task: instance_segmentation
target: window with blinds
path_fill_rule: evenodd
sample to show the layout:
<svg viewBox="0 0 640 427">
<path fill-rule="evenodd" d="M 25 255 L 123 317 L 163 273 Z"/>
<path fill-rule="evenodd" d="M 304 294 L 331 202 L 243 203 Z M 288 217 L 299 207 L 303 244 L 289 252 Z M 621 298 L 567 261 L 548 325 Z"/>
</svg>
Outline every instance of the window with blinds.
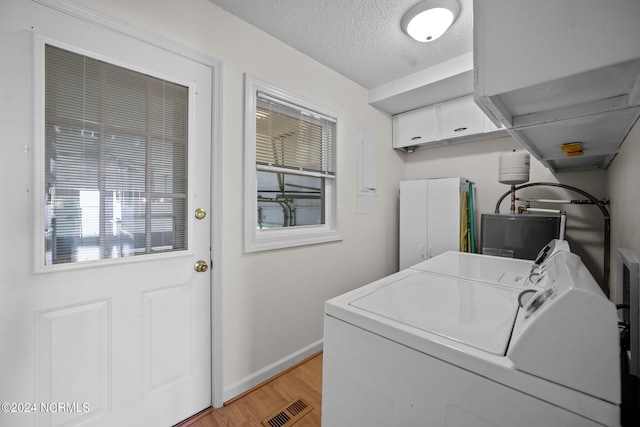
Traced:
<svg viewBox="0 0 640 427">
<path fill-rule="evenodd" d="M 326 186 L 335 179 L 335 147 L 336 119 L 276 97 L 261 91 L 256 91 L 255 131 L 255 148 L 257 179 L 257 229 L 264 229 L 326 224 Z"/>
<path fill-rule="evenodd" d="M 187 249 L 188 93 L 187 87 L 52 46 L 45 46 L 45 206 L 45 265 L 121 257 Z"/>
</svg>

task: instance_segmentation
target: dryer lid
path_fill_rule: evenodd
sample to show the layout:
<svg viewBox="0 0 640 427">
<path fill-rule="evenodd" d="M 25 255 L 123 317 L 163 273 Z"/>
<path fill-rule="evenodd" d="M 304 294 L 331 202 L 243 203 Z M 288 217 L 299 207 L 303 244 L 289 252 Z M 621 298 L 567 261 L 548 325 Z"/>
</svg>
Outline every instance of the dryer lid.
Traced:
<svg viewBox="0 0 640 427">
<path fill-rule="evenodd" d="M 518 290 L 460 278 L 437 275 L 421 271 L 414 272 L 351 302 L 351 306 L 388 319 L 471 346 L 496 355 L 505 355 L 518 309 Z"/>
</svg>

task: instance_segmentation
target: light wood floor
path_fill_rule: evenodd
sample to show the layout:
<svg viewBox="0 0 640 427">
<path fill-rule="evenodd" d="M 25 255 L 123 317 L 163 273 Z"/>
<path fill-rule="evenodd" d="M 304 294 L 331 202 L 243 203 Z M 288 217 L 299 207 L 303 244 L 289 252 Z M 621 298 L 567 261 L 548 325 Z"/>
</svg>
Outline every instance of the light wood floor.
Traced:
<svg viewBox="0 0 640 427">
<path fill-rule="evenodd" d="M 262 421 L 278 412 L 295 400 L 301 398 L 314 408 L 295 423 L 295 427 L 320 427 L 321 416 L 322 353 L 313 356 L 280 375 L 259 386 L 251 391 L 229 402 L 221 408 L 213 410 L 211 408 L 180 424 L 176 427 L 243 427 L 262 426 Z"/>
</svg>

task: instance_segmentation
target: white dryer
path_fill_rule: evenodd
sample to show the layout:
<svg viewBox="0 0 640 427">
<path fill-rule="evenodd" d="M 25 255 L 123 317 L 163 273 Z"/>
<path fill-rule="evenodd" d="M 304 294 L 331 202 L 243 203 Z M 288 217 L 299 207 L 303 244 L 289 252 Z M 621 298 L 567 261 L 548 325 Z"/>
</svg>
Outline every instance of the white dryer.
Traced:
<svg viewBox="0 0 640 427">
<path fill-rule="evenodd" d="M 560 243 L 559 248 L 548 248 L 538 263 L 466 253 L 448 252 L 328 301 L 325 306 L 325 319 L 322 418 L 323 427 L 393 426 L 464 427 L 618 426 L 620 417 L 619 347 L 616 308 L 606 298 L 579 258 Z"/>
</svg>

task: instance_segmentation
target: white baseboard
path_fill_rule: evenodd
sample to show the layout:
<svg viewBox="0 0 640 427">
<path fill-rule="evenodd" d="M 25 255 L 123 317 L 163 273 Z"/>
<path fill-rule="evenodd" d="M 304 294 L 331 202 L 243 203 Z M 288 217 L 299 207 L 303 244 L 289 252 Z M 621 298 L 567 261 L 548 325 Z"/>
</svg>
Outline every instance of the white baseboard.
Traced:
<svg viewBox="0 0 640 427">
<path fill-rule="evenodd" d="M 232 384 L 223 390 L 223 401 L 226 402 L 242 394 L 286 370 L 291 367 L 309 357 L 321 351 L 323 347 L 323 340 L 321 339 L 308 346 L 279 360 L 268 366 Z"/>
</svg>

